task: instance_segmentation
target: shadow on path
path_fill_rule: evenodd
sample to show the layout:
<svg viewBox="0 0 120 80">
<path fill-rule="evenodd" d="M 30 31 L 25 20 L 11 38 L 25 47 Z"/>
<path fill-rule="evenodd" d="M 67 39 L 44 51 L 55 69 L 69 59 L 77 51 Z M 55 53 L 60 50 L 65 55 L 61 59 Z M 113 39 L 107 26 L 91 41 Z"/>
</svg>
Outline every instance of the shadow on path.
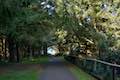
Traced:
<svg viewBox="0 0 120 80">
<path fill-rule="evenodd" d="M 39 80 L 77 80 L 74 76 L 69 69 L 67 65 L 68 63 L 65 62 L 63 58 L 56 57 L 52 57 L 49 59 L 49 63 L 43 65 L 43 71 L 39 77 Z"/>
</svg>

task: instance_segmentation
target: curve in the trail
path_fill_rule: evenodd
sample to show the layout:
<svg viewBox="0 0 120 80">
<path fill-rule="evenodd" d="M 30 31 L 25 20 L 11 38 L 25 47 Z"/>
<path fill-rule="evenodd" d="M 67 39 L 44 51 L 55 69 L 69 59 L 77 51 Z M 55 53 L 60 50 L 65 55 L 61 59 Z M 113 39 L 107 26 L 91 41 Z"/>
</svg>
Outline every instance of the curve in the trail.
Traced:
<svg viewBox="0 0 120 80">
<path fill-rule="evenodd" d="M 43 65 L 43 71 L 40 76 L 39 79 L 40 80 L 78 80 L 76 78 L 71 72 L 67 66 L 67 64 L 63 59 L 59 58 L 52 57 L 49 59 L 49 63 Z"/>
</svg>

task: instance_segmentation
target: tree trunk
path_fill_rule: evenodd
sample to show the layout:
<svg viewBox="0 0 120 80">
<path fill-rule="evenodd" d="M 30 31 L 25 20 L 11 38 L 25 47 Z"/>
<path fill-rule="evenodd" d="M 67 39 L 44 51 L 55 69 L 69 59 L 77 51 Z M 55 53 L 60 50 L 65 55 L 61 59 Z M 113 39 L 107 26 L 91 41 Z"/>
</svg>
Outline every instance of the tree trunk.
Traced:
<svg viewBox="0 0 120 80">
<path fill-rule="evenodd" d="M 73 55 L 74 54 L 73 51 L 72 46 L 72 42 L 70 45 L 70 51 L 69 55 Z"/>
<path fill-rule="evenodd" d="M 42 46 L 41 46 L 38 51 L 38 55 L 41 56 L 42 54 Z"/>
<path fill-rule="evenodd" d="M 5 50 L 4 57 L 5 55 L 5 60 L 7 60 L 7 40 L 5 38 Z"/>
<path fill-rule="evenodd" d="M 2 53 L 4 49 L 4 47 L 3 38 L 1 38 L 2 48 Z"/>
<path fill-rule="evenodd" d="M 16 46 L 16 58 L 17 62 L 20 62 L 20 58 L 19 47 L 17 43 Z"/>
<path fill-rule="evenodd" d="M 2 44 L 0 45 L 1 47 L 0 54 L 2 53 Z M 0 43 L 2 43 L 2 38 L 0 38 Z M 1 54 L 0 57 L 0 62 L 2 58 Z"/>
<path fill-rule="evenodd" d="M 38 50 L 38 54 L 40 57 L 41 53 L 41 49 Z"/>
<path fill-rule="evenodd" d="M 35 51 L 33 47 L 32 50 L 32 56 L 35 56 Z"/>
<path fill-rule="evenodd" d="M 33 56 L 32 55 L 32 50 L 31 46 L 28 46 L 28 50 L 29 58 L 31 61 Z"/>
<path fill-rule="evenodd" d="M 30 46 L 28 46 L 27 49 L 27 57 L 31 56 L 30 55 Z"/>
<path fill-rule="evenodd" d="M 14 45 L 15 47 L 14 41 L 10 38 L 6 39 L 8 40 L 8 44 L 9 52 L 9 60 L 10 62 L 14 62 L 15 60 L 15 50 Z"/>
<path fill-rule="evenodd" d="M 44 43 L 43 45 L 44 55 L 47 55 L 47 43 Z"/>
</svg>

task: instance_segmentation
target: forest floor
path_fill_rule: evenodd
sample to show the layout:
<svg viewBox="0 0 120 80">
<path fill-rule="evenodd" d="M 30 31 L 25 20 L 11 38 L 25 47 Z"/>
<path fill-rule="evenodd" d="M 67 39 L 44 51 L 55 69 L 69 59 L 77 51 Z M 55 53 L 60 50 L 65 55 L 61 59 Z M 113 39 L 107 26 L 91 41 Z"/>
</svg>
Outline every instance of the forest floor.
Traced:
<svg viewBox="0 0 120 80">
<path fill-rule="evenodd" d="M 24 60 L 22 63 L 14 64 L 10 64 L 0 65 L 0 80 L 96 80 L 93 77 L 83 71 L 77 67 L 67 62 L 62 58 L 64 57 L 39 57 L 41 58 L 36 58 L 31 61 Z"/>
</svg>

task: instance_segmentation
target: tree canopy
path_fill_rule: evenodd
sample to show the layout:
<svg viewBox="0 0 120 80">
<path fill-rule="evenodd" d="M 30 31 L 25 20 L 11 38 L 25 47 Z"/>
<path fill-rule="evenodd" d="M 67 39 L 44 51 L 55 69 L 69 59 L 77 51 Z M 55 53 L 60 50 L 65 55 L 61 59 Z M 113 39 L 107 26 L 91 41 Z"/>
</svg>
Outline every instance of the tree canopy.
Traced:
<svg viewBox="0 0 120 80">
<path fill-rule="evenodd" d="M 58 45 L 63 47 L 67 50 L 76 48 L 77 50 L 77 47 L 81 47 L 82 49 L 82 45 L 86 45 L 85 49 L 85 53 L 90 52 L 94 55 L 105 56 L 107 51 L 115 51 L 120 49 L 120 20 L 120 1 L 118 0 L 89 0 L 0 0 L 0 34 L 1 36 L 5 36 L 8 41 L 8 43 L 16 44 L 22 47 L 28 45 L 26 46 L 30 46 L 33 48 L 39 48 L 43 45 L 49 46 L 52 45 L 58 44 Z M 88 46 L 92 47 L 90 48 L 86 47 Z M 11 48 L 10 44 L 9 45 Z M 11 50 L 10 48 L 9 51 Z"/>
</svg>

